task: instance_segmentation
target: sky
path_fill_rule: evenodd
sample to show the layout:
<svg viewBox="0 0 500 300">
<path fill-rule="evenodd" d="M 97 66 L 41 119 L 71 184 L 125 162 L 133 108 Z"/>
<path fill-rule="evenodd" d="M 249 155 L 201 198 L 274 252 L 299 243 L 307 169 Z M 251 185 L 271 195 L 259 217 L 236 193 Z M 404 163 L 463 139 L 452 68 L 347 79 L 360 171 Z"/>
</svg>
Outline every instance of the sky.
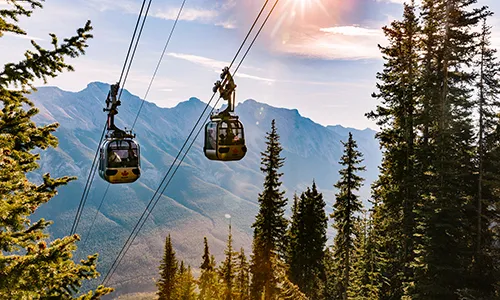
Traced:
<svg viewBox="0 0 500 300">
<path fill-rule="evenodd" d="M 381 27 L 396 19 L 401 19 L 403 0 L 279 0 L 277 6 L 236 74 L 236 102 L 253 99 L 273 106 L 298 109 L 300 114 L 324 126 L 338 124 L 359 129 L 369 128 L 376 129 L 376 124 L 363 115 L 376 107 L 377 101 L 370 96 L 375 90 L 376 73 L 382 70 L 383 61 L 377 45 L 386 45 Z M 230 63 L 263 4 L 265 0 L 187 0 L 167 50 L 146 100 L 163 107 L 171 107 L 193 96 L 207 103 L 213 93 L 212 88 L 222 69 Z M 27 32 L 26 37 L 7 34 L 0 41 L 0 64 L 22 59 L 24 51 L 30 48 L 30 39 L 46 47 L 50 45 L 50 33 L 55 33 L 61 40 L 72 35 L 88 20 L 92 21 L 94 38 L 89 41 L 85 56 L 66 60 L 74 66 L 75 72 L 65 73 L 48 81 L 48 85 L 75 92 L 82 90 L 92 81 L 114 83 L 118 81 L 141 5 L 143 0 L 46 0 L 42 10 L 36 10 L 31 18 L 22 18 L 19 23 Z M 129 74 L 124 87 L 132 93 L 143 98 L 183 0 L 153 0 Z M 494 47 L 500 48 L 500 0 L 478 0 L 478 5 L 486 5 L 496 14 L 491 20 Z M 6 0 L 0 0 L 0 9 L 7 7 Z M 271 0 L 265 12 L 275 3 Z"/>
</svg>

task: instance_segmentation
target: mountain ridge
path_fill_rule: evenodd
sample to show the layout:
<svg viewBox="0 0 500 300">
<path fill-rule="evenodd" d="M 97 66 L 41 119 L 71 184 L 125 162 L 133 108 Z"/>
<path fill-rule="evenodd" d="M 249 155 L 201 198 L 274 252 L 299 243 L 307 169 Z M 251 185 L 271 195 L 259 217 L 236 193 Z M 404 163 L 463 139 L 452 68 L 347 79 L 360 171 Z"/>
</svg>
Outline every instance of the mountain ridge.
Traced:
<svg viewBox="0 0 500 300">
<path fill-rule="evenodd" d="M 369 185 L 376 178 L 381 157 L 373 131 L 364 131 L 335 126 L 324 126 L 302 116 L 297 109 L 279 108 L 249 98 L 236 106 L 235 110 L 245 127 L 248 152 L 243 160 L 229 163 L 207 160 L 202 153 L 203 135 L 202 131 L 149 218 L 111 282 L 118 282 L 131 277 L 128 273 L 146 277 L 157 272 L 165 235 L 170 232 L 179 257 L 195 268 L 200 264 L 203 236 L 207 236 L 212 252 L 220 262 L 227 237 L 227 221 L 225 214 L 231 214 L 235 248 L 243 247 L 250 254 L 253 219 L 258 209 L 257 196 L 261 192 L 264 176 L 260 170 L 260 152 L 265 150 L 265 132 L 269 131 L 271 120 L 275 118 L 283 149 L 282 155 L 285 159 L 282 181 L 289 203 L 294 192 L 300 193 L 315 180 L 319 190 L 323 193 L 330 212 L 334 199 L 333 185 L 338 179 L 339 162 L 343 147 L 340 141 L 352 131 L 366 157 L 367 173 L 362 175 L 368 179 L 361 193 L 363 201 L 369 196 Z M 195 96 L 170 108 L 163 108 L 145 100 L 134 131 L 141 146 L 142 175 L 137 182 L 127 185 L 112 185 L 97 218 L 91 235 L 86 244 L 79 244 L 78 254 L 100 252 L 98 271 L 105 274 L 116 254 L 116 248 L 120 248 L 171 164 L 206 104 Z M 54 238 L 66 235 L 71 227 L 106 118 L 102 110 L 109 88 L 107 83 L 93 82 L 80 92 L 68 92 L 54 87 L 42 87 L 28 97 L 41 109 L 35 120 L 39 124 L 57 122 L 61 124 L 55 134 L 59 139 L 59 148 L 41 151 L 40 169 L 33 177 L 49 171 L 53 176 L 76 175 L 79 179 L 60 189 L 59 195 L 37 211 L 36 216 L 56 221 L 50 230 Z M 97 176 L 94 180 L 77 232 L 85 239 L 88 229 L 103 196 L 107 183 Z M 120 128 L 131 125 L 142 102 L 140 98 L 124 90 L 116 121 Z M 117 293 L 148 291 L 154 289 L 154 284 L 146 280 L 122 285 Z M 329 227 L 329 237 L 334 234 Z"/>
</svg>

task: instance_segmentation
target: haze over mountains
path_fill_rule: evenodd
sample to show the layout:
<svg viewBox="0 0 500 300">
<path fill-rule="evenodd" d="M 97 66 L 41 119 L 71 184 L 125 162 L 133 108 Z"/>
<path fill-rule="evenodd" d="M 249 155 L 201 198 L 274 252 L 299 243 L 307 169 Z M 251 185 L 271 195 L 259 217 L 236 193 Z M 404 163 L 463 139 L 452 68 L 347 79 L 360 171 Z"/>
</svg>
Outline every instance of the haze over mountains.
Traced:
<svg viewBox="0 0 500 300">
<path fill-rule="evenodd" d="M 361 193 L 364 203 L 369 196 L 370 183 L 377 177 L 381 154 L 372 129 L 359 130 L 346 128 L 339 125 L 325 127 L 301 116 L 297 110 L 277 108 L 252 100 L 247 100 L 237 105 L 236 112 L 244 125 L 248 152 L 245 158 L 238 162 L 220 162 L 207 160 L 202 152 L 203 130 L 199 136 L 153 211 L 110 283 L 120 293 L 155 289 L 152 278 L 156 278 L 166 235 L 170 233 L 178 257 L 195 268 L 200 265 L 203 246 L 203 236 L 207 236 L 211 251 L 220 263 L 227 238 L 228 221 L 224 214 L 231 215 L 235 250 L 244 247 L 247 254 L 251 254 L 252 224 L 258 209 L 257 199 L 265 177 L 260 170 L 260 152 L 265 151 L 265 135 L 270 128 L 271 120 L 275 119 L 283 148 L 282 157 L 285 157 L 283 186 L 290 203 L 294 192 L 301 193 L 314 179 L 327 204 L 327 211 L 331 212 L 335 192 L 333 186 L 338 179 L 339 161 L 347 135 L 350 130 L 364 155 L 367 171 L 362 174 L 366 181 Z M 171 108 L 161 108 L 152 103 L 145 102 L 134 130 L 141 148 L 142 176 L 136 183 L 110 186 L 87 243 L 83 243 L 108 184 L 96 174 L 77 232 L 83 237 L 76 256 L 100 252 L 99 272 L 104 276 L 153 195 L 206 104 L 194 97 Z M 85 89 L 76 93 L 63 91 L 55 87 L 40 87 L 36 93 L 29 96 L 41 110 L 34 120 L 39 124 L 59 122 L 60 126 L 55 135 L 59 138 L 59 148 L 43 151 L 38 174 L 50 172 L 52 176 L 77 176 L 78 180 L 59 190 L 59 195 L 38 210 L 35 217 L 43 217 L 56 221 L 50 228 L 53 238 L 69 234 L 106 118 L 102 108 L 110 85 L 94 81 Z M 124 90 L 115 124 L 121 128 L 131 126 L 143 100 Z"/>
</svg>

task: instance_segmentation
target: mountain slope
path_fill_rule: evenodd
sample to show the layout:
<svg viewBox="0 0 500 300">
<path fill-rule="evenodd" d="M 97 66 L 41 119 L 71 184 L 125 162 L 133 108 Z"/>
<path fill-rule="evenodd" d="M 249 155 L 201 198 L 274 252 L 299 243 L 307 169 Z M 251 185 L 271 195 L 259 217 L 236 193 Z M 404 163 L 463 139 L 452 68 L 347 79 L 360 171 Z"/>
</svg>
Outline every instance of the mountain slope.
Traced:
<svg viewBox="0 0 500 300">
<path fill-rule="evenodd" d="M 335 126 L 325 127 L 301 116 L 298 111 L 274 107 L 252 100 L 246 100 L 235 108 L 245 128 L 248 153 L 243 160 L 236 162 L 220 162 L 207 160 L 202 152 L 203 131 L 199 136 L 152 212 L 150 217 L 111 281 L 120 293 L 155 289 L 151 278 L 156 276 L 165 236 L 170 233 L 179 258 L 196 268 L 201 262 L 203 236 L 207 236 L 211 250 L 218 260 L 222 259 L 227 232 L 228 220 L 223 216 L 231 214 L 236 249 L 243 246 L 249 254 L 252 235 L 251 225 L 258 210 L 257 195 L 262 189 L 264 176 L 260 170 L 260 152 L 265 150 L 265 134 L 270 128 L 271 120 L 275 119 L 284 150 L 281 155 L 285 157 L 283 186 L 290 200 L 295 191 L 300 193 L 315 180 L 320 191 L 324 193 L 328 211 L 332 207 L 334 196 L 333 184 L 338 180 L 339 161 L 343 147 L 339 140 L 346 140 L 348 130 L 352 132 L 365 155 L 367 170 L 363 175 L 367 181 L 361 193 L 364 200 L 369 196 L 369 184 L 376 178 L 381 155 L 374 137 L 375 132 L 368 129 L 362 131 Z M 94 180 L 77 232 L 83 236 L 78 255 L 100 252 L 99 270 L 104 275 L 156 190 L 206 104 L 194 97 L 171 108 L 161 108 L 152 103 L 145 102 L 134 130 L 141 148 L 142 177 L 133 184 L 110 186 L 87 243 L 82 243 L 86 239 L 90 224 L 103 197 L 107 184 L 97 175 Z M 31 176 L 35 178 L 48 171 L 54 176 L 78 176 L 78 180 L 61 189 L 55 199 L 39 209 L 36 216 L 54 220 L 51 232 L 55 238 L 69 234 L 106 118 L 102 110 L 110 85 L 94 82 L 78 93 L 66 92 L 54 87 L 43 87 L 29 97 L 41 109 L 35 120 L 40 125 L 59 121 L 60 127 L 56 133 L 60 147 L 41 152 L 41 169 Z M 131 127 L 142 100 L 124 91 L 116 122 L 119 127 Z"/>
</svg>

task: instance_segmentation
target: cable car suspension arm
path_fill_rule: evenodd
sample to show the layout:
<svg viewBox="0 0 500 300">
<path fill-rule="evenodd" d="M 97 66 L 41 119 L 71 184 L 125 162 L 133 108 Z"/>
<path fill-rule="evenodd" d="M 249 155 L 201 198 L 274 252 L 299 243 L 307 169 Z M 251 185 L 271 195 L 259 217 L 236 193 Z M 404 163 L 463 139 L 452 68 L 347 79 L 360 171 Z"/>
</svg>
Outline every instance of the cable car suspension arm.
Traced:
<svg viewBox="0 0 500 300">
<path fill-rule="evenodd" d="M 136 137 L 131 134 L 127 132 L 117 127 L 114 122 L 114 116 L 118 114 L 118 106 L 122 105 L 121 104 L 121 100 L 117 99 L 117 95 L 119 90 L 119 82 L 110 86 L 110 90 L 107 97 L 106 102 L 107 107 L 102 109 L 104 112 L 108 112 L 107 131 L 113 131 L 110 136 L 113 138 L 132 137 Z"/>
<path fill-rule="evenodd" d="M 230 112 L 234 112 L 235 100 L 235 88 L 237 87 L 234 81 L 233 77 L 230 73 L 228 67 L 225 67 L 221 75 L 220 76 L 223 81 L 223 83 L 219 79 L 214 85 L 213 91 L 215 94 L 218 90 L 221 98 L 228 101 L 228 105 L 226 109 L 218 115 L 229 115 Z"/>
</svg>

